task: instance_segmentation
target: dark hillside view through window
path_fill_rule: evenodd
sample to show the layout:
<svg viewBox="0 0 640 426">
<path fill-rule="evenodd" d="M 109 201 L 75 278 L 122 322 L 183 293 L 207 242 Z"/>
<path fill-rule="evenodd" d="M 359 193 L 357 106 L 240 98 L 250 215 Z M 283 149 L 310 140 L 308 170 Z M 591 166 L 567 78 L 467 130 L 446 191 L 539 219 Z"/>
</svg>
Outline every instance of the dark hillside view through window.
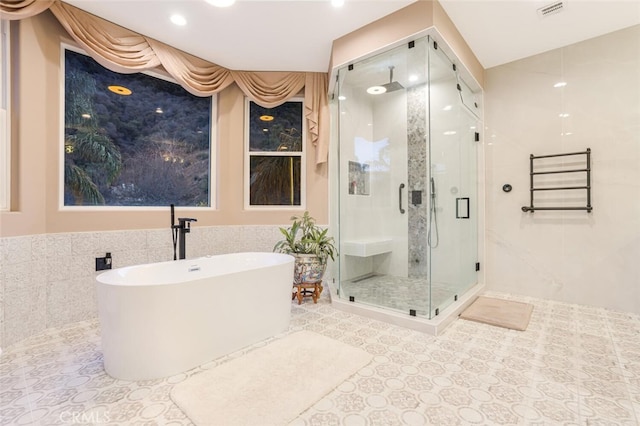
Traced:
<svg viewBox="0 0 640 426">
<path fill-rule="evenodd" d="M 183 206 L 210 206 L 210 196 L 212 97 L 195 97 L 177 84 L 142 73 L 120 74 L 106 69 L 86 55 L 65 50 L 64 206 L 165 206 L 172 204 Z"/>
<path fill-rule="evenodd" d="M 300 206 L 302 202 L 302 186 L 303 122 L 303 101 L 288 101 L 273 108 L 266 108 L 249 101 L 248 127 L 249 133 L 249 206 Z"/>
</svg>

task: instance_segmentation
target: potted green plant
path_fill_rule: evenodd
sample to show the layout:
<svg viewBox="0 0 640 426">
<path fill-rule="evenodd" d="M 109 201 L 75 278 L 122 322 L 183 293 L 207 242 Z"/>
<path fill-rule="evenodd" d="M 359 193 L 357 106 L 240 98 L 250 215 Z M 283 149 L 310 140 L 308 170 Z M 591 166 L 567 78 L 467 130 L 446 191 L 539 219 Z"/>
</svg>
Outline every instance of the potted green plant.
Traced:
<svg viewBox="0 0 640 426">
<path fill-rule="evenodd" d="M 291 216 L 292 224 L 289 228 L 279 228 L 285 238 L 276 243 L 273 250 L 275 252 L 290 254 L 296 258 L 294 268 L 294 285 L 304 283 L 309 284 L 321 281 L 325 272 L 328 259 L 334 260 L 337 253 L 333 237 L 328 236 L 328 229 L 323 229 L 316 224 L 312 216 L 306 210 L 302 216 Z"/>
</svg>

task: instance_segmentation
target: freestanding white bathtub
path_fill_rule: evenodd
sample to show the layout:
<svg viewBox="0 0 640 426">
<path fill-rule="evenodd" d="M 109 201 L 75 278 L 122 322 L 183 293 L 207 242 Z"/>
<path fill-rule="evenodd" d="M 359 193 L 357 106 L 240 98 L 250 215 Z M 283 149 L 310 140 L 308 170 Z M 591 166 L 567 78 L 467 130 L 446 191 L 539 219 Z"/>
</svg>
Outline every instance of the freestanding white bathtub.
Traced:
<svg viewBox="0 0 640 426">
<path fill-rule="evenodd" d="M 290 322 L 292 282 L 294 258 L 286 254 L 249 252 L 229 254 L 127 267 L 111 270 L 97 276 L 97 292 L 105 372 L 117 379 L 138 380 L 161 378 L 182 372 L 287 330 Z"/>
</svg>

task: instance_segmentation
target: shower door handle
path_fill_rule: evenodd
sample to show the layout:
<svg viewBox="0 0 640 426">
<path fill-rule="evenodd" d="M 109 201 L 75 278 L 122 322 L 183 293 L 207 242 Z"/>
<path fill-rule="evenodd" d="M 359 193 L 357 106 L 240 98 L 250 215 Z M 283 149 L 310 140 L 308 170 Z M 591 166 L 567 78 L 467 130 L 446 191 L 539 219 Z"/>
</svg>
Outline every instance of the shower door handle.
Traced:
<svg viewBox="0 0 640 426">
<path fill-rule="evenodd" d="M 405 209 L 402 208 L 402 191 L 405 186 L 404 182 L 399 185 L 399 210 L 401 214 L 403 214 L 405 213 Z"/>
<path fill-rule="evenodd" d="M 469 201 L 470 201 L 468 197 L 461 198 L 456 198 L 456 219 L 469 219 L 470 215 L 470 208 Z"/>
</svg>

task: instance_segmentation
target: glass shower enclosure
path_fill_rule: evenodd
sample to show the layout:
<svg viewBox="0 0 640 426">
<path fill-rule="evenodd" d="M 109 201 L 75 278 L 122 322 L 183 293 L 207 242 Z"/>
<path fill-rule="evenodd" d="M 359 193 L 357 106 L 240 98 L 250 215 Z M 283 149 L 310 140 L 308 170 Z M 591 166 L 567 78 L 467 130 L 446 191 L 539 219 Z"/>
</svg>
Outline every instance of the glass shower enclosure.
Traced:
<svg viewBox="0 0 640 426">
<path fill-rule="evenodd" d="M 338 167 L 338 239 L 340 246 L 338 295 L 342 300 L 369 305 L 429 319 L 433 318 L 477 282 L 478 256 L 477 149 L 480 129 L 481 91 L 470 89 L 454 60 L 431 37 L 424 37 L 339 69 L 334 97 L 337 101 Z"/>
</svg>

